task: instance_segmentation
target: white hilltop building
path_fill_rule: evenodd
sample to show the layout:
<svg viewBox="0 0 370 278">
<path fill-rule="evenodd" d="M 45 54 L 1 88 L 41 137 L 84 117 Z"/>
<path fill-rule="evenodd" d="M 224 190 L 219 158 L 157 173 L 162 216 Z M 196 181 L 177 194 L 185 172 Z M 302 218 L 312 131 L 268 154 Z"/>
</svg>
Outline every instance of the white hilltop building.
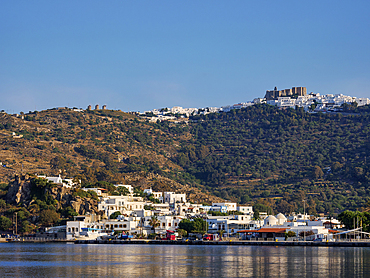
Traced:
<svg viewBox="0 0 370 278">
<path fill-rule="evenodd" d="M 296 98 L 292 98 L 287 96 L 283 97 L 278 97 L 275 101 L 275 99 L 270 100 L 266 100 L 267 104 L 276 106 L 280 108 L 288 108 L 303 107 L 307 112 L 312 104 L 317 104 L 315 111 L 326 111 L 331 109 L 338 108 L 345 103 L 352 103 L 356 102 L 358 106 L 361 106 L 370 104 L 370 98 L 359 98 L 348 96 L 341 94 L 333 94 L 321 95 L 318 93 L 312 93 L 307 95 L 299 96 Z"/>
<path fill-rule="evenodd" d="M 74 187 L 77 184 L 73 182 L 73 179 L 62 179 L 60 175 L 59 175 L 56 177 L 48 177 L 45 175 L 39 175 L 36 177 L 41 178 L 43 178 L 53 183 L 58 185 L 62 185 L 63 187 L 70 188 Z"/>
</svg>

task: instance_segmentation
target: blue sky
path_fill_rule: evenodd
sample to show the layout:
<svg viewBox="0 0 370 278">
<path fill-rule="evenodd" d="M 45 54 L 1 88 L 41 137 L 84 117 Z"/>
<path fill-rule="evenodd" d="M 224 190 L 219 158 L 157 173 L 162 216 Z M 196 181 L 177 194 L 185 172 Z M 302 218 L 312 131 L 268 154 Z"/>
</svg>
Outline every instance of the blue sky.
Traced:
<svg viewBox="0 0 370 278">
<path fill-rule="evenodd" d="M 309 92 L 318 92 L 322 94 L 341 93 L 358 97 L 370 97 L 370 1 L 216 1 L 122 1 L 12 1 L 0 0 L 0 107 L 9 113 L 24 112 L 65 106 L 86 108 L 90 104 L 106 104 L 109 109 L 120 109 L 124 111 L 142 111 L 178 105 L 185 107 L 219 107 L 225 105 L 248 101 L 264 96 L 265 91 L 276 86 L 281 89 L 304 85 Z"/>
</svg>

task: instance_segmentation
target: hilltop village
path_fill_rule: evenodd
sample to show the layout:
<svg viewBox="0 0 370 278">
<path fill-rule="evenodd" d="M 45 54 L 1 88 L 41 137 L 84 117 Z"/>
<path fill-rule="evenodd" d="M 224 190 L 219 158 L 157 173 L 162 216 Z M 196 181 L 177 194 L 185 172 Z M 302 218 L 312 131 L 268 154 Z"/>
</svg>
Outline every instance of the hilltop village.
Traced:
<svg viewBox="0 0 370 278">
<path fill-rule="evenodd" d="M 293 213 L 288 216 L 279 213 L 275 215 L 269 215 L 265 212 L 254 213 L 252 206 L 241 206 L 234 202 L 226 201 L 210 205 L 196 204 L 188 202 L 184 193 L 166 192 L 155 192 L 150 188 L 144 189 L 142 193 L 148 198 L 144 198 L 134 193 L 134 188 L 130 185 L 118 184 L 114 187 L 123 189 L 126 195 L 114 196 L 109 196 L 104 188 L 80 188 L 84 191 L 92 192 L 99 197 L 98 208 L 98 213 L 74 216 L 74 221 L 67 221 L 66 225 L 48 228 L 41 236 L 48 238 L 60 238 L 70 240 L 85 240 L 123 237 L 130 238 L 153 238 L 174 239 L 186 237 L 191 237 L 201 239 L 205 233 L 208 240 L 235 237 L 239 239 L 247 239 L 258 238 L 268 240 L 291 240 L 305 237 L 306 240 L 332 240 L 335 233 L 344 226 L 337 220 L 323 217 L 318 218 L 305 214 L 297 214 Z M 70 180 L 64 180 L 60 177 L 53 177 L 39 176 L 66 188 L 74 187 L 76 185 Z M 186 231 L 186 227 L 191 223 L 199 222 L 204 223 L 199 227 L 194 226 Z"/>
<path fill-rule="evenodd" d="M 332 94 L 322 95 L 319 93 L 312 93 L 307 94 L 307 87 L 293 87 L 289 89 L 278 90 L 276 86 L 273 90 L 267 90 L 264 98 L 256 98 L 252 101 L 239 103 L 232 105 L 228 105 L 220 107 L 192 108 L 184 108 L 179 106 L 175 106 L 171 108 L 154 109 L 150 111 L 146 111 L 140 115 L 145 116 L 151 116 L 150 120 L 153 121 L 162 120 L 174 120 L 178 118 L 174 115 L 181 115 L 184 117 L 190 117 L 198 114 L 203 115 L 213 113 L 228 112 L 234 109 L 240 109 L 259 104 L 268 104 L 283 109 L 301 107 L 307 112 L 340 112 L 342 104 L 349 104 L 356 103 L 357 106 L 362 106 L 370 104 L 370 98 L 360 98 L 348 96 L 341 94 Z"/>
</svg>

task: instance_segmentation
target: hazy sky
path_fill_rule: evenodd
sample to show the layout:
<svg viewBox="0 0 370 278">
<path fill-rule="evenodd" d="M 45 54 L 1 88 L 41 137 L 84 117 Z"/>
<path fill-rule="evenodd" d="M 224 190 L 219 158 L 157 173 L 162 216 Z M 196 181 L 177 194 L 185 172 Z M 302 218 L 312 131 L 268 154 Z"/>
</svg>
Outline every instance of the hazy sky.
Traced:
<svg viewBox="0 0 370 278">
<path fill-rule="evenodd" d="M 214 0 L 180 1 L 139 1 L 92 1 L 73 0 L 51 1 L 15 1 L 0 0 L 0 108 L 10 113 L 21 111 L 25 112 L 65 106 L 86 108 L 90 104 L 106 104 L 109 109 L 120 109 L 124 111 L 142 111 L 178 105 L 184 107 L 215 107 L 249 101 L 264 96 L 266 90 L 272 89 L 276 86 L 281 89 L 304 85 L 307 90 L 324 94 L 340 93 L 360 97 L 370 97 L 370 1 L 275 1 L 218 1 Z"/>
</svg>

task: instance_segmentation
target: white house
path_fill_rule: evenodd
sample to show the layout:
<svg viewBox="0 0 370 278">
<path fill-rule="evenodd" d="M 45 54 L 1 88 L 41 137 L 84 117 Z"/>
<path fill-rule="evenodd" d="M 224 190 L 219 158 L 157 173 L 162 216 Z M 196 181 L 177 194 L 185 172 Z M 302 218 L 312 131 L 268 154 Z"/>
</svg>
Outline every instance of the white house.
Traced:
<svg viewBox="0 0 370 278">
<path fill-rule="evenodd" d="M 163 199 L 164 203 L 171 203 L 169 204 L 176 203 L 186 203 L 186 194 L 182 194 L 171 192 L 164 192 Z"/>
<path fill-rule="evenodd" d="M 208 231 L 212 233 L 215 233 L 221 230 L 225 231 L 227 233 L 235 233 L 240 230 L 251 229 L 255 229 L 260 226 L 259 225 L 258 226 L 254 220 L 253 222 L 250 215 L 230 215 L 226 216 L 208 216 L 207 219 L 208 227 Z"/>
<path fill-rule="evenodd" d="M 163 234 L 166 233 L 166 230 L 171 230 L 173 231 L 177 229 L 179 224 L 184 217 L 180 216 L 165 215 L 161 216 L 156 216 L 158 220 L 159 224 L 159 226 L 155 228 L 155 232 Z M 144 226 L 147 230 L 151 231 L 152 230 L 152 226 L 150 225 L 151 217 L 145 217 L 143 221 L 144 222 Z"/>
<path fill-rule="evenodd" d="M 237 211 L 238 211 L 244 214 L 248 214 L 253 215 L 253 207 L 251 206 L 237 206 Z"/>
<path fill-rule="evenodd" d="M 162 192 L 156 192 L 151 189 L 153 188 L 148 188 L 150 189 L 144 189 L 144 191 L 143 192 L 148 195 L 152 195 L 155 199 L 161 200 L 159 201 L 163 202 L 163 196 Z"/>
<path fill-rule="evenodd" d="M 102 196 L 105 190 L 106 192 L 106 189 L 102 188 L 82 188 L 80 189 L 84 191 L 88 192 L 86 191 L 91 191 L 95 192 L 98 196 Z"/>
<path fill-rule="evenodd" d="M 60 175 L 57 176 L 59 177 L 48 177 L 44 175 L 40 175 L 37 177 L 42 178 L 43 178 L 55 184 L 59 184 L 63 186 L 63 187 L 72 188 L 75 184 L 72 179 L 62 179 Z"/>
<path fill-rule="evenodd" d="M 237 203 L 229 202 L 224 202 L 222 203 L 212 203 L 212 207 L 226 207 L 227 209 L 227 211 L 237 211 Z"/>
<path fill-rule="evenodd" d="M 143 201 L 144 200 L 140 197 L 134 197 L 132 195 L 128 196 L 110 196 L 102 199 L 98 205 L 98 210 L 100 211 L 104 211 L 104 212 L 108 218 L 109 218 L 111 214 L 117 211 L 121 212 L 123 214 L 131 214 L 131 211 L 144 209 L 144 207 L 147 203 Z"/>
</svg>

